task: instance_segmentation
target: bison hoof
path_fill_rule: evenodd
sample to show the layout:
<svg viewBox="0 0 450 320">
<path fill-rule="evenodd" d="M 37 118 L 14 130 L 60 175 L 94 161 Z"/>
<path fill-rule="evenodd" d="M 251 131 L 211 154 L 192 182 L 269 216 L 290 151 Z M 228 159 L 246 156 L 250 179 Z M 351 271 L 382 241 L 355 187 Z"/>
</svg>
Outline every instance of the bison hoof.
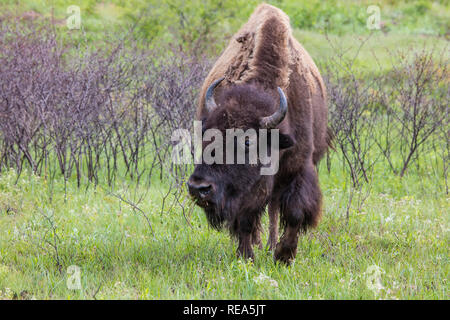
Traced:
<svg viewBox="0 0 450 320">
<path fill-rule="evenodd" d="M 237 257 L 239 258 L 248 259 L 252 261 L 254 261 L 254 255 L 253 251 L 247 251 L 241 252 L 239 249 L 237 252 Z"/>
<path fill-rule="evenodd" d="M 274 256 L 275 260 L 283 263 L 287 265 L 291 264 L 295 258 L 297 249 L 296 247 L 288 247 L 278 244 L 276 247 Z"/>
</svg>

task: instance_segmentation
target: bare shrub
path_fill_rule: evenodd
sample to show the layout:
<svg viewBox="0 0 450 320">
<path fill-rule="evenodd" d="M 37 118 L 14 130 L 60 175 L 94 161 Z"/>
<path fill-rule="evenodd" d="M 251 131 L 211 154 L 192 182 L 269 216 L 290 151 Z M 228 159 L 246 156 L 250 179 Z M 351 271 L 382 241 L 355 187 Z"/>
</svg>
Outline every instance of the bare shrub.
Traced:
<svg viewBox="0 0 450 320">
<path fill-rule="evenodd" d="M 359 211 L 370 190 L 370 185 L 376 165 L 384 160 L 393 173 L 403 177 L 409 167 L 413 164 L 419 169 L 423 162 L 432 167 L 437 173 L 442 168 L 447 193 L 448 155 L 448 122 L 448 104 L 450 92 L 448 68 L 448 61 L 445 54 L 438 52 L 433 48 L 425 47 L 421 50 L 414 50 L 408 54 L 400 52 L 390 52 L 392 70 L 387 73 L 372 73 L 364 74 L 362 70 L 355 71 L 354 62 L 364 42 L 363 40 L 353 58 L 343 58 L 347 51 L 330 42 L 336 54 L 323 68 L 329 99 L 330 125 L 335 135 L 334 143 L 342 162 L 342 167 L 348 172 L 352 182 L 347 207 L 347 218 L 355 195 L 359 196 L 356 202 Z M 328 156 L 327 164 L 330 171 L 332 156 Z M 374 56 L 374 63 L 380 62 Z M 363 186 L 368 193 L 363 193 Z"/>
<path fill-rule="evenodd" d="M 409 57 L 406 53 L 399 52 L 391 54 L 392 62 L 392 71 L 386 75 L 378 84 L 377 100 L 379 105 L 377 114 L 380 131 L 374 138 L 383 155 L 394 173 L 402 177 L 413 162 L 419 165 L 420 152 L 424 154 L 430 151 L 431 144 L 426 145 L 441 128 L 448 128 L 448 103 L 450 95 L 450 76 L 448 72 L 448 60 L 444 60 L 445 54 L 440 54 L 434 50 L 423 49 L 415 52 Z M 440 137 L 444 149 L 447 142 L 445 137 Z M 393 154 L 400 154 L 400 162 L 394 159 Z"/>
<path fill-rule="evenodd" d="M 334 144 L 341 154 L 344 164 L 350 175 L 353 187 L 360 187 L 364 182 L 368 183 L 375 163 L 378 159 L 373 152 L 374 148 L 374 143 L 372 136 L 376 124 L 372 115 L 375 104 L 373 85 L 378 80 L 375 78 L 365 78 L 358 74 L 354 67 L 354 62 L 360 49 L 366 42 L 362 41 L 356 55 L 352 59 L 344 58 L 344 49 L 336 48 L 333 43 L 329 41 L 338 54 L 324 66 L 325 72 L 324 76 L 328 93 L 329 101 L 330 125 L 334 134 Z"/>
<path fill-rule="evenodd" d="M 25 163 L 37 174 L 52 175 L 50 171 L 57 167 L 66 180 L 75 175 L 78 185 L 85 179 L 89 182 L 99 183 L 100 177 L 105 176 L 108 185 L 112 185 L 117 176 L 128 177 L 137 182 L 144 176 L 149 184 L 154 171 L 158 172 L 162 180 L 165 166 L 177 176 L 186 174 L 186 170 L 177 172 L 169 161 L 171 132 L 178 128 L 191 128 L 198 90 L 208 68 L 208 63 L 188 56 L 177 50 L 171 50 L 169 57 L 161 58 L 161 52 L 144 50 L 129 44 L 126 50 L 121 42 L 113 46 L 107 44 L 99 48 L 75 48 L 62 44 L 50 28 L 43 26 L 17 24 L 14 28 L 9 24 L 2 24 L 0 30 L 0 119 L 0 168 L 15 167 L 19 175 Z"/>
</svg>

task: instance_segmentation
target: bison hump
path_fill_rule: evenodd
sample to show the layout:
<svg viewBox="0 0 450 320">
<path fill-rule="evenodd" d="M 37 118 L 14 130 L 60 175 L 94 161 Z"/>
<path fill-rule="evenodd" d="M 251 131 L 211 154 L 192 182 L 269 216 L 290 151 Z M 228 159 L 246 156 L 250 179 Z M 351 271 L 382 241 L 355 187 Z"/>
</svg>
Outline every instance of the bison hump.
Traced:
<svg viewBox="0 0 450 320">
<path fill-rule="evenodd" d="M 291 31 L 288 16 L 277 8 L 266 4 L 258 6 L 247 22 L 233 38 L 228 47 L 237 47 L 227 51 L 233 52 L 234 56 L 230 57 L 229 64 L 225 76 L 229 82 L 238 83 L 243 83 L 258 82 L 269 88 L 274 88 L 278 86 L 282 88 L 286 88 L 289 82 L 290 62 L 290 51 L 289 46 L 291 35 Z"/>
</svg>

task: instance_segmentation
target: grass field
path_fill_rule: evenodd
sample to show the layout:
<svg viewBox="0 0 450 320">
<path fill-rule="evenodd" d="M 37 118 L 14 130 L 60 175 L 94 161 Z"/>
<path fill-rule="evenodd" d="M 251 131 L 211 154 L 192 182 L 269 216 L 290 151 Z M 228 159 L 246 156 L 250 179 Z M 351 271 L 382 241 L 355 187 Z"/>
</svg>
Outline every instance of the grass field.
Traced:
<svg viewBox="0 0 450 320">
<path fill-rule="evenodd" d="M 155 184 L 139 207 L 148 214 L 153 233 L 144 217 L 138 212 L 101 187 L 78 189 L 74 183 L 69 183 L 65 200 L 63 179 L 56 180 L 52 186 L 44 178 L 24 173 L 15 185 L 15 172 L 3 173 L 0 178 L 0 285 L 2 298 L 89 299 L 93 298 L 168 299 L 346 299 L 448 299 L 448 198 L 441 190 L 439 178 L 432 174 L 408 175 L 402 179 L 383 175 L 383 167 L 375 176 L 370 194 L 361 212 L 351 211 L 348 223 L 345 218 L 347 198 L 344 173 L 337 168 L 328 173 L 322 165 L 320 177 L 325 199 L 323 220 L 317 229 L 301 237 L 296 261 L 290 268 L 274 263 L 271 252 L 257 249 L 255 263 L 238 260 L 235 255 L 236 244 L 232 242 L 226 232 L 219 233 L 209 228 L 203 213 L 197 208 L 187 219 L 175 208 L 161 212 L 161 203 L 165 186 Z M 67 286 L 68 278 L 67 269 L 71 264 L 80 267 L 81 290 L 70 290 Z M 117 186 L 117 193 L 125 186 Z M 267 231 L 266 217 L 263 223 Z"/>
<path fill-rule="evenodd" d="M 324 213 L 319 227 L 300 237 L 296 262 L 288 267 L 274 263 L 271 251 L 256 249 L 254 263 L 236 258 L 236 245 L 226 232 L 217 232 L 208 227 L 204 213 L 198 208 L 185 214 L 175 205 L 161 206 L 170 186 L 154 178 L 149 190 L 126 179 L 118 180 L 113 187 L 115 193 L 129 196 L 146 194 L 139 206 L 146 216 L 113 194 L 101 182 L 98 186 L 83 184 L 79 189 L 73 177 L 66 182 L 59 174 L 53 179 L 32 174 L 27 169 L 18 177 L 13 169 L 2 168 L 0 172 L 0 299 L 449 299 L 449 197 L 446 193 L 442 164 L 437 167 L 426 161 L 408 171 L 403 178 L 391 173 L 388 164 L 380 162 L 375 167 L 372 181 L 354 195 L 354 199 L 365 199 L 361 208 L 351 206 L 347 213 L 347 205 L 351 190 L 348 173 L 343 169 L 338 151 L 332 155 L 333 159 L 329 173 L 324 159 L 319 168 L 320 182 L 324 197 Z M 355 63 L 358 69 L 370 72 L 385 71 L 391 68 L 386 50 L 405 50 L 430 44 L 442 50 L 448 46 L 445 24 L 433 24 L 448 18 L 448 6 L 441 1 L 423 9 L 416 2 L 415 13 L 425 10 L 417 20 L 406 18 L 390 26 L 389 32 L 375 34 L 360 51 Z M 111 5 L 96 4 L 92 1 L 81 1 L 88 12 L 86 19 L 93 40 L 102 27 L 135 12 L 123 1 L 113 1 Z M 295 29 L 294 34 L 316 60 L 323 65 L 334 53 L 322 31 L 312 27 L 308 29 Z M 346 27 L 329 36 L 332 42 L 355 51 L 361 40 Z M 48 16 L 48 1 L 26 1 L 20 12 L 32 10 Z M 402 2 L 396 6 L 384 0 L 390 17 L 406 15 L 410 6 Z M 64 16 L 64 1 L 54 1 L 58 15 Z M 4 8 L 17 9 L 17 1 L 5 1 Z M 74 289 L 72 280 L 76 278 L 79 270 L 80 286 Z M 267 240 L 267 219 L 265 215 L 263 242 Z M 420 24 L 433 20 L 428 29 Z M 374 63 L 373 54 L 378 57 L 380 65 Z M 98 5 L 104 5 L 106 9 L 98 11 Z M 143 1 L 133 1 L 139 8 Z"/>
</svg>

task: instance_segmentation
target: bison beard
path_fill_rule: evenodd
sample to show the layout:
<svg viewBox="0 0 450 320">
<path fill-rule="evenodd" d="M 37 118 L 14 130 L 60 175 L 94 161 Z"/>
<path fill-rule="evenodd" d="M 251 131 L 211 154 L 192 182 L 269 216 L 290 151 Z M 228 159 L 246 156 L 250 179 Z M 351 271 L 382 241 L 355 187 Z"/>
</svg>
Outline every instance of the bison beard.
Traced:
<svg viewBox="0 0 450 320">
<path fill-rule="evenodd" d="M 211 227 L 219 231 L 223 227 L 225 222 L 231 220 L 230 214 L 232 205 L 232 201 L 224 202 L 225 198 L 222 197 L 220 202 L 216 203 L 212 202 L 202 203 L 197 202 L 205 211 L 208 222 Z"/>
<path fill-rule="evenodd" d="M 227 210 L 226 212 L 221 206 L 211 203 L 204 207 L 204 212 L 205 211 L 208 222 L 211 227 L 217 230 L 221 230 L 225 221 L 228 220 L 226 214 Z"/>
<path fill-rule="evenodd" d="M 253 259 L 252 245 L 260 245 L 261 217 L 268 205 L 269 217 L 269 248 L 275 250 L 274 256 L 277 261 L 289 263 L 295 258 L 299 235 L 310 227 L 315 227 L 320 219 L 322 196 L 315 167 L 331 144 L 332 136 L 327 124 L 326 90 L 319 72 L 310 56 L 291 34 L 289 19 L 281 10 L 266 4 L 259 5 L 248 21 L 231 40 L 228 46 L 213 67 L 203 85 L 197 110 L 197 119 L 201 120 L 205 129 L 215 129 L 221 131 L 224 137 L 227 129 L 239 128 L 244 130 L 279 129 L 279 171 L 273 176 L 260 176 L 261 163 L 256 165 L 242 164 L 197 164 L 188 182 L 189 191 L 199 206 L 203 208 L 210 225 L 218 230 L 226 225 L 232 235 L 238 238 L 237 255 Z M 280 213 L 283 233 L 278 242 L 278 217 Z M 204 142 L 203 149 L 208 145 Z"/>
</svg>

